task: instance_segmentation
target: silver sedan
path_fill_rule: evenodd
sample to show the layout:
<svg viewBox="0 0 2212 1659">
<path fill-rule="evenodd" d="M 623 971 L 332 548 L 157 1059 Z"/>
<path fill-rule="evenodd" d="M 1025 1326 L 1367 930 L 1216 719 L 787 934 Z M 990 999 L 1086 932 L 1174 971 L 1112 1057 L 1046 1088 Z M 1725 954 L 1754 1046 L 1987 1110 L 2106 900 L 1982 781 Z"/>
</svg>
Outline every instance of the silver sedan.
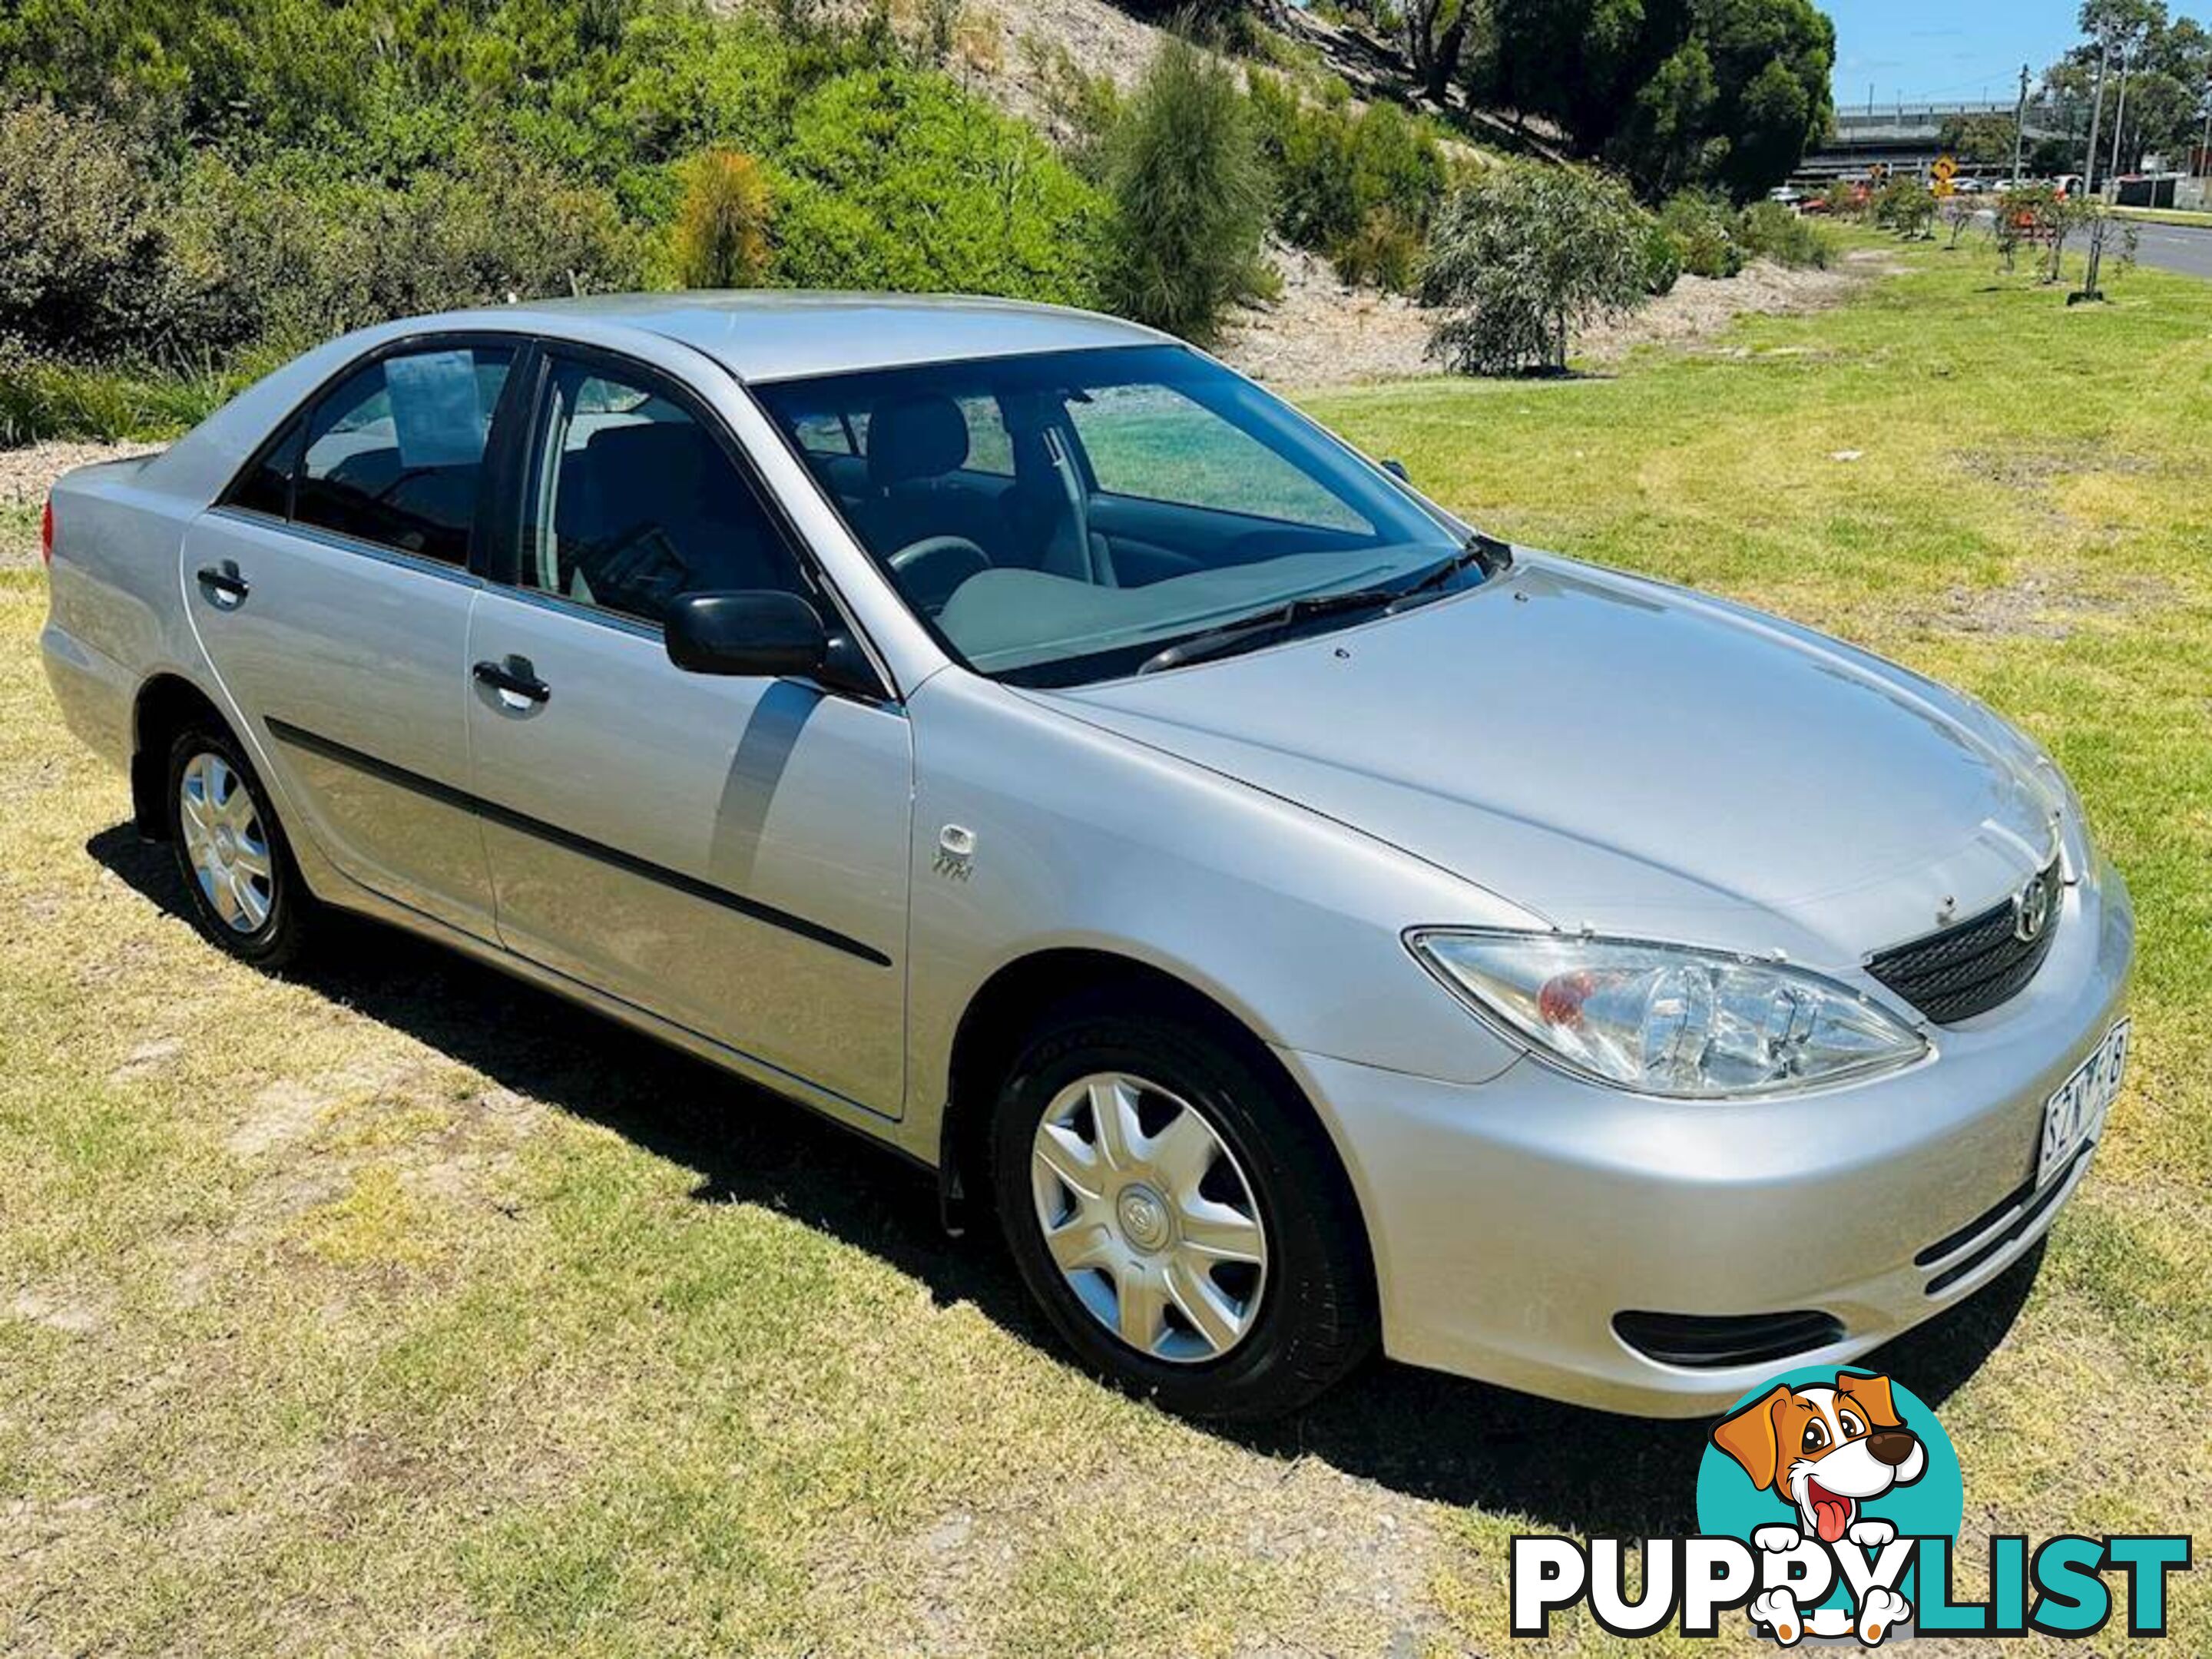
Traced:
<svg viewBox="0 0 2212 1659">
<path fill-rule="evenodd" d="M 994 1214 L 1028 1285 L 1085 1363 L 1179 1411 L 1255 1416 L 1297 1407 L 1374 1351 L 1556 1396 L 1658 1415 L 1705 1412 L 1785 1365 L 1846 1361 L 1981 1287 L 2033 1245 L 2084 1176 L 2125 1060 L 2130 905 L 2050 759 L 1979 704 L 1841 644 L 1715 599 L 1497 542 L 1201 353 L 1110 319 L 991 301 L 752 295 L 640 296 L 424 318 L 356 333 L 282 368 L 159 457 L 72 473 L 52 499 L 46 665 L 71 729 L 129 771 L 140 830 L 173 844 L 191 912 L 216 945 L 275 970 L 311 944 L 325 906 L 380 916 L 646 1030 L 896 1146 L 936 1172 L 952 1220 Z"/>
</svg>

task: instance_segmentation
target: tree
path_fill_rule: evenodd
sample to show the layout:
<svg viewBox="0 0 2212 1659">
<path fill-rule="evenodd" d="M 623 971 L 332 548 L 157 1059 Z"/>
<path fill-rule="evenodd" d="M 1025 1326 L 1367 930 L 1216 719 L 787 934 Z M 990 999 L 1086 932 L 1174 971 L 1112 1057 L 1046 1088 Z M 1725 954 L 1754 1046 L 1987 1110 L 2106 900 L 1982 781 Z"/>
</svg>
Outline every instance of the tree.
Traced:
<svg viewBox="0 0 2212 1659">
<path fill-rule="evenodd" d="M 1491 101 L 1558 122 L 1583 154 L 1604 158 L 1652 197 L 1686 184 L 1718 184 L 1741 200 L 1756 197 L 1785 179 L 1826 131 L 1833 113 L 1829 88 L 1835 53 L 1833 26 L 1808 0 L 1492 0 L 1491 34 L 1476 75 L 1481 92 Z"/>
<path fill-rule="evenodd" d="M 1437 309 L 1430 349 L 1461 373 L 1504 374 L 1534 368 L 1565 371 L 1575 332 L 1595 319 L 1631 312 L 1646 299 L 1651 222 L 1623 184 L 1611 176 L 1581 167 L 1507 162 L 1492 167 L 1447 201 L 1432 230 L 1420 289 L 1424 303 Z"/>
<path fill-rule="evenodd" d="M 1977 167 L 2009 166 L 2014 157 L 2017 125 L 2012 115 L 1991 113 L 1948 117 L 1940 130 L 1939 143 L 1942 149 L 1962 162 Z"/>
<path fill-rule="evenodd" d="M 1712 60 L 1717 90 L 1712 123 L 1714 136 L 1728 146 L 1713 169 L 1716 181 L 1730 189 L 1740 201 L 1756 198 L 1789 177 L 1808 150 L 1822 138 L 1833 118 L 1830 87 L 1836 54 L 1832 22 L 1807 0 L 1696 0 L 1697 21 Z"/>
<path fill-rule="evenodd" d="M 2124 60 L 2128 78 L 2124 109 L 2109 92 L 2097 166 L 2100 175 L 2111 161 L 2116 130 L 2122 171 L 2136 169 L 2148 153 L 2178 157 L 2189 152 L 2201 137 L 2206 86 L 2212 82 L 2212 34 L 2191 18 L 2171 19 L 2162 0 L 2092 0 L 2080 10 L 2080 27 L 2089 38 L 2045 70 L 2046 92 L 2085 108 L 2093 95 L 2100 58 L 2109 46 L 2115 76 Z M 2082 144 L 2078 136 L 2058 167 L 2039 167 L 2039 172 L 2080 167 Z"/>
<path fill-rule="evenodd" d="M 1705 43 L 1692 39 L 1671 56 L 1638 93 L 1610 147 L 1626 161 L 1629 173 L 1647 199 L 1662 199 L 1710 173 L 1708 150 L 1712 111 L 1719 93 Z"/>
<path fill-rule="evenodd" d="M 1105 183 L 1114 209 L 1114 245 L 1108 291 L 1116 307 L 1135 319 L 1201 343 L 1212 337 L 1229 305 L 1252 294 L 1261 279 L 1263 238 L 1271 216 L 1270 185 L 1248 100 L 1233 69 L 1184 38 L 1172 36 L 1162 44 L 1124 110 L 1109 143 Z"/>
<path fill-rule="evenodd" d="M 1404 9 L 1407 49 L 1416 78 L 1425 97 L 1440 103 L 1445 100 L 1451 79 L 1456 74 L 1476 7 L 1476 0 L 1406 0 Z"/>
</svg>

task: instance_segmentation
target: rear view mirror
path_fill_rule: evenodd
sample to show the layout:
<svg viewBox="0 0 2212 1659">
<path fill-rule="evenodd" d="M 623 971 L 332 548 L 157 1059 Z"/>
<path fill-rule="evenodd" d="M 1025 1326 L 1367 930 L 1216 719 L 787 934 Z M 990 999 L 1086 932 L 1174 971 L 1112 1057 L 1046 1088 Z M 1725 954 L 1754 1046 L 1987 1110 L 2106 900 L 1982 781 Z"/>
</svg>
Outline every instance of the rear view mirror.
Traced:
<svg viewBox="0 0 2212 1659">
<path fill-rule="evenodd" d="M 714 675 L 769 678 L 817 673 L 829 655 L 829 642 L 821 617 L 804 598 L 786 592 L 766 590 L 689 593 L 680 596 L 672 605 L 664 628 L 665 647 L 672 662 L 687 672 Z"/>
</svg>

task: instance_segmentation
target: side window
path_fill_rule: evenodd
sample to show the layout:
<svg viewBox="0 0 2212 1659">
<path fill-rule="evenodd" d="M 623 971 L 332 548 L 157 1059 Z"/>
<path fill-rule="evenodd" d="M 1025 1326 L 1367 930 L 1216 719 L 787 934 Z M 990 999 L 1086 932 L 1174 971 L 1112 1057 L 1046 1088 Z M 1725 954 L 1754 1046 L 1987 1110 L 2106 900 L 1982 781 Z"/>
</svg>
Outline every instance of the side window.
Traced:
<svg viewBox="0 0 2212 1659">
<path fill-rule="evenodd" d="M 234 482 L 222 503 L 280 518 L 289 515 L 292 472 L 299 453 L 301 422 L 295 418 Z"/>
<path fill-rule="evenodd" d="M 1369 535 L 1373 530 L 1365 520 L 1315 479 L 1236 425 L 1164 385 L 1134 385 L 1097 387 L 1086 400 L 1070 402 L 1069 413 L 1102 490 L 1113 494 Z"/>
<path fill-rule="evenodd" d="M 292 518 L 297 521 L 450 564 L 465 564 L 489 426 L 513 357 L 506 348 L 450 347 L 387 357 L 354 374 L 325 398 L 310 415 L 293 490 Z"/>
<path fill-rule="evenodd" d="M 793 429 L 799 444 L 811 456 L 834 458 L 854 457 L 861 453 L 861 435 L 846 418 L 837 414 L 813 413 L 800 417 Z"/>
<path fill-rule="evenodd" d="M 963 470 L 1007 477 L 1015 476 L 1012 442 L 996 398 L 987 394 L 959 397 L 957 400 L 969 431 L 969 447 Z"/>
<path fill-rule="evenodd" d="M 811 595 L 788 548 L 756 492 L 717 441 L 684 407 L 643 380 L 557 359 L 535 441 L 521 545 L 520 585 L 656 623 L 676 597 L 690 592 L 777 589 Z"/>
</svg>

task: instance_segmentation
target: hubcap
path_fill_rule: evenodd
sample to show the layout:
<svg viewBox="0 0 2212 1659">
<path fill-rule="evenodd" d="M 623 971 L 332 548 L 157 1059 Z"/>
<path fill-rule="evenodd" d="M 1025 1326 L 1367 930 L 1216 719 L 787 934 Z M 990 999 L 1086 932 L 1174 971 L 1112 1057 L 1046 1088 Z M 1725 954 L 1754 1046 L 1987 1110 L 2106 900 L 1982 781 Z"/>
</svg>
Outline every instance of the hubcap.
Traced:
<svg viewBox="0 0 2212 1659">
<path fill-rule="evenodd" d="M 185 850 L 203 895 L 226 927 L 241 935 L 252 934 L 268 920 L 274 897 L 274 868 L 268 843 L 251 793 L 240 775 L 219 754 L 202 751 L 185 766 L 179 787 L 180 818 Z"/>
<path fill-rule="evenodd" d="M 1229 1352 L 1248 1334 L 1260 1306 L 1267 1266 L 1267 1242 L 1253 1188 L 1222 1138 L 1201 1112 L 1173 1093 L 1133 1075 L 1114 1073 L 1085 1077 L 1058 1093 L 1042 1115 L 1033 1141 L 1032 1188 L 1047 1248 L 1069 1287 L 1093 1318 L 1130 1346 L 1154 1358 L 1182 1363 L 1206 1361 Z"/>
</svg>

